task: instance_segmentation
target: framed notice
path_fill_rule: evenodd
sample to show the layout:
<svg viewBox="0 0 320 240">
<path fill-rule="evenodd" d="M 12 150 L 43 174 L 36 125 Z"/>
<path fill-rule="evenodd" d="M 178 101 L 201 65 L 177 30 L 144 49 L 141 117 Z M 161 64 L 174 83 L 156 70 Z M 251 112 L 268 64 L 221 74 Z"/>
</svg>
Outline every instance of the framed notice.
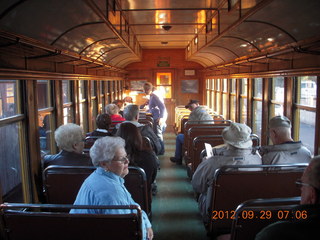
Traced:
<svg viewBox="0 0 320 240">
<path fill-rule="evenodd" d="M 182 80 L 181 83 L 181 87 L 182 93 L 198 93 L 198 80 Z"/>
<path fill-rule="evenodd" d="M 139 91 L 143 92 L 143 86 L 145 82 L 146 84 L 147 80 L 131 80 L 130 83 L 130 90 L 133 91 Z"/>
<path fill-rule="evenodd" d="M 187 76 L 194 76 L 195 74 L 195 70 L 184 70 L 184 75 Z"/>
</svg>

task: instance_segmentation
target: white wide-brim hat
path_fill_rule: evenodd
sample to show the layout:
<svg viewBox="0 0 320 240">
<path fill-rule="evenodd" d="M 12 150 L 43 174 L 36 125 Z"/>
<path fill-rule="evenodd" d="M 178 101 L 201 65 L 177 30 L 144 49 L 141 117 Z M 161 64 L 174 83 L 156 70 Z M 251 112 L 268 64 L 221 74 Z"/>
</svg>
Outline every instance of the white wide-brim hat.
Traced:
<svg viewBox="0 0 320 240">
<path fill-rule="evenodd" d="M 243 149 L 252 147 L 252 141 L 250 136 L 251 134 L 251 128 L 246 125 L 247 124 L 236 123 L 232 123 L 227 127 L 223 130 L 222 135 L 223 138 L 226 143 L 231 145 L 237 148 L 239 148 Z"/>
</svg>

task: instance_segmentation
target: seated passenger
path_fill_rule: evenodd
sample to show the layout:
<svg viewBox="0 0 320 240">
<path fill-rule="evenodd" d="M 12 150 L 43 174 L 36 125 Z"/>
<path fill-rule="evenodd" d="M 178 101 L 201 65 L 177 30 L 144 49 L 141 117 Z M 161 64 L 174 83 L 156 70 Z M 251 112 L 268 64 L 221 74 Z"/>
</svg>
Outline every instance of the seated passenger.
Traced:
<svg viewBox="0 0 320 240">
<path fill-rule="evenodd" d="M 92 166 L 91 159 L 86 155 L 82 153 L 84 146 L 84 138 L 83 129 L 78 125 L 71 123 L 67 123 L 69 124 L 63 125 L 56 129 L 55 134 L 54 134 L 57 145 L 61 150 L 58 154 L 52 155 L 48 155 L 44 156 L 43 167 L 44 169 L 50 165 L 78 166 Z"/>
<path fill-rule="evenodd" d="M 100 114 L 96 117 L 96 121 L 97 129 L 92 132 L 87 133 L 86 136 L 112 136 L 112 134 L 108 131 L 111 123 L 111 119 L 109 115 L 104 113 L 105 114 Z"/>
<path fill-rule="evenodd" d="M 212 186 L 215 170 L 225 165 L 237 165 L 258 164 L 262 164 L 260 154 L 252 152 L 251 128 L 244 124 L 236 123 L 231 123 L 231 125 L 227 127 L 223 130 L 222 135 L 225 145 L 223 148 L 218 150 L 218 155 L 213 156 L 209 158 L 204 158 L 197 168 L 192 178 L 192 185 L 195 192 L 200 194 L 198 201 L 199 209 L 204 221 L 207 222 L 208 220 L 208 211 L 211 198 L 212 190 Z"/>
<path fill-rule="evenodd" d="M 123 116 L 124 102 L 125 101 L 121 100 L 117 99 L 118 100 L 115 100 L 111 103 L 117 105 L 119 109 L 119 115 Z"/>
<path fill-rule="evenodd" d="M 151 142 L 152 148 L 156 154 L 157 155 L 159 155 L 161 151 L 161 147 L 160 140 L 149 125 L 142 124 L 138 122 L 139 116 L 139 105 L 135 105 L 131 104 L 133 105 L 128 105 L 124 110 L 124 116 L 126 120 L 122 123 L 131 123 L 137 127 L 140 131 L 142 136 L 148 137 L 149 138 Z M 120 124 L 115 126 L 117 127 L 115 128 L 120 128 Z"/>
<path fill-rule="evenodd" d="M 320 215 L 320 156 L 315 156 L 311 161 L 309 165 L 305 170 L 303 174 L 301 179 L 296 182 L 301 188 L 301 205 L 297 207 L 292 209 L 293 218 L 286 219 L 289 221 L 281 221 L 271 224 L 260 231 L 256 236 L 255 240 L 295 240 L 316 239 L 319 237 Z"/>
<path fill-rule="evenodd" d="M 120 109 L 119 108 L 116 104 L 108 104 L 105 108 L 107 114 L 109 114 L 111 118 L 111 121 L 112 123 L 116 123 L 121 122 L 126 120 L 119 114 Z"/>
<path fill-rule="evenodd" d="M 81 187 L 75 200 L 74 205 L 139 205 L 132 199 L 131 195 L 124 186 L 124 178 L 129 172 L 128 167 L 129 161 L 125 149 L 125 141 L 119 137 L 102 137 L 96 141 L 90 150 L 90 155 L 93 165 L 98 167 L 84 182 Z M 75 213 L 120 214 L 127 214 L 129 210 L 121 210 L 123 209 L 113 210 L 85 209 L 72 209 L 69 213 Z M 142 219 L 143 239 L 153 239 L 153 233 L 150 222 L 144 210 L 142 213 Z"/>
<path fill-rule="evenodd" d="M 260 149 L 260 153 L 262 156 L 262 161 L 264 165 L 275 164 L 301 163 L 309 163 L 311 158 L 311 154 L 309 150 L 299 141 L 293 141 L 291 134 L 291 122 L 287 117 L 283 116 L 274 116 L 269 122 L 269 136 L 272 141 L 274 145 L 266 146 L 262 146 Z"/>
<path fill-rule="evenodd" d="M 206 110 L 201 107 L 200 108 L 199 101 L 197 100 L 190 100 L 188 104 L 184 107 L 191 111 L 188 121 L 196 121 L 209 120 L 213 120 L 212 116 L 208 114 Z M 175 155 L 174 157 L 170 157 L 170 161 L 180 165 L 182 164 L 183 153 L 182 152 L 182 148 L 184 141 L 184 134 L 178 134 L 176 138 L 176 144 Z"/>
<path fill-rule="evenodd" d="M 126 151 L 130 158 L 130 162 L 129 165 L 142 167 L 141 168 L 145 171 L 147 178 L 149 192 L 151 189 L 151 185 L 154 181 L 156 177 L 159 164 L 158 159 L 153 151 L 150 146 L 149 146 L 143 141 L 142 136 L 140 132 L 136 126 L 131 123 L 121 123 L 116 135 L 124 139 L 126 143 L 125 147 Z"/>
</svg>

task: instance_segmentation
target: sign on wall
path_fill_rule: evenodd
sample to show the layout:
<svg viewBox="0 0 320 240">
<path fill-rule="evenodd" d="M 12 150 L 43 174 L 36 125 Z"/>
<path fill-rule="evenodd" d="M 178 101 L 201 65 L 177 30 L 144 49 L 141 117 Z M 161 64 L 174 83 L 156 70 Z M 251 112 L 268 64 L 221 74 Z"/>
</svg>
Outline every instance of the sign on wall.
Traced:
<svg viewBox="0 0 320 240">
<path fill-rule="evenodd" d="M 198 80 L 182 80 L 181 83 L 181 87 L 182 93 L 198 93 Z"/>
</svg>

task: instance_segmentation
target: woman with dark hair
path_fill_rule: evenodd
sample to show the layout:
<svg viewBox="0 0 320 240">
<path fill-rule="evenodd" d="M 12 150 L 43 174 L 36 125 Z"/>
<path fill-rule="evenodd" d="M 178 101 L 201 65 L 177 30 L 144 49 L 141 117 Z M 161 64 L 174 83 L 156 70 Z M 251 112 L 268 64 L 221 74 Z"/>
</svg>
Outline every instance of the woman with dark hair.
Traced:
<svg viewBox="0 0 320 240">
<path fill-rule="evenodd" d="M 113 135 L 109 132 L 109 128 L 111 124 L 111 119 L 109 115 L 104 113 L 103 114 L 99 114 L 96 118 L 96 121 L 97 129 L 92 132 L 87 133 L 86 136 L 102 136 L 100 137 L 107 136 L 111 136 Z"/>
<path fill-rule="evenodd" d="M 156 177 L 157 173 L 158 165 L 158 159 L 152 149 L 151 146 L 146 143 L 146 141 L 143 141 L 143 138 L 139 130 L 136 126 L 131 123 L 122 123 L 119 128 L 117 132 L 117 136 L 119 136 L 124 139 L 126 144 L 125 147 L 127 153 L 130 158 L 130 162 L 129 165 L 141 167 L 145 171 L 147 178 L 148 185 L 148 189 L 151 190 L 151 185 L 154 181 Z"/>
</svg>

